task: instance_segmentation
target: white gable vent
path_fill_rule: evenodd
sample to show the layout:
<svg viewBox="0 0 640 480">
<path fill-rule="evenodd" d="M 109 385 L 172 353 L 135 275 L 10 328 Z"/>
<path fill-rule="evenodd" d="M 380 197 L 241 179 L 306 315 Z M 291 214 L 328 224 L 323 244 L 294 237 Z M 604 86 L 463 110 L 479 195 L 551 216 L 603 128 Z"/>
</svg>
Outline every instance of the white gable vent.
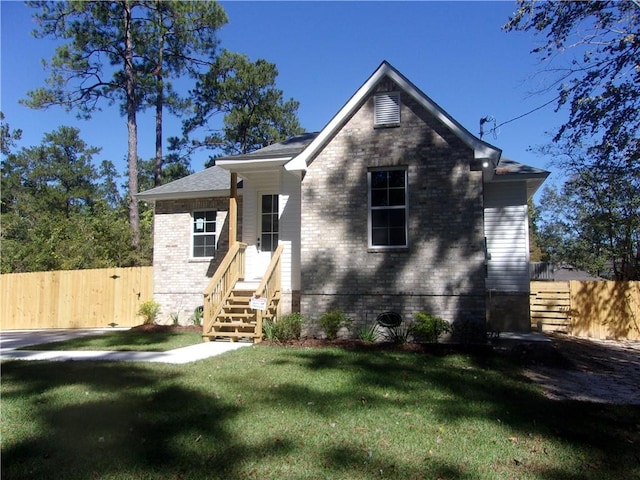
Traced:
<svg viewBox="0 0 640 480">
<path fill-rule="evenodd" d="M 379 126 L 400 125 L 400 92 L 386 92 L 384 93 L 379 93 L 374 96 L 374 125 Z"/>
</svg>

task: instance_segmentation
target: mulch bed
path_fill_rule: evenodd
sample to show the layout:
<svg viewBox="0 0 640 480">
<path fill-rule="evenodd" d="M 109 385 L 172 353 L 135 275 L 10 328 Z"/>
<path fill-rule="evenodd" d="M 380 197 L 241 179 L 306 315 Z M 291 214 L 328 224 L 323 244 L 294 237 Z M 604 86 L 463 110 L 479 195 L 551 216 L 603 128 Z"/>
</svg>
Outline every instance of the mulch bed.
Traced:
<svg viewBox="0 0 640 480">
<path fill-rule="evenodd" d="M 608 371 L 611 367 L 612 353 L 616 351 L 609 347 L 586 340 L 557 334 L 549 336 L 553 342 L 518 342 L 507 344 L 464 345 L 447 343 L 412 343 L 396 344 L 387 342 L 375 343 L 365 342 L 355 339 L 338 339 L 334 340 L 306 337 L 284 343 L 264 341 L 257 345 L 264 347 L 277 346 L 308 348 L 328 348 L 333 347 L 356 351 L 396 351 L 435 355 L 440 356 L 463 353 L 484 357 L 495 355 L 504 356 L 523 366 L 544 366 L 570 370 L 593 371 Z M 148 332 L 202 332 L 202 326 L 164 325 L 148 324 L 134 327 L 130 330 Z"/>
<path fill-rule="evenodd" d="M 304 348 L 329 348 L 333 347 L 356 351 L 394 351 L 409 352 L 438 355 L 456 354 L 461 352 L 475 354 L 490 354 L 494 348 L 490 345 L 466 345 L 442 343 L 415 343 L 411 342 L 402 344 L 386 342 L 380 342 L 374 343 L 353 339 L 342 339 L 330 340 L 318 338 L 304 337 L 299 339 L 286 342 L 286 343 L 263 341 L 258 345 L 267 346 L 286 346 Z"/>
<path fill-rule="evenodd" d="M 193 325 L 184 326 L 180 325 L 169 325 L 147 324 L 143 324 L 131 328 L 130 331 L 149 332 L 153 333 L 192 332 L 202 332 L 202 327 Z"/>
</svg>

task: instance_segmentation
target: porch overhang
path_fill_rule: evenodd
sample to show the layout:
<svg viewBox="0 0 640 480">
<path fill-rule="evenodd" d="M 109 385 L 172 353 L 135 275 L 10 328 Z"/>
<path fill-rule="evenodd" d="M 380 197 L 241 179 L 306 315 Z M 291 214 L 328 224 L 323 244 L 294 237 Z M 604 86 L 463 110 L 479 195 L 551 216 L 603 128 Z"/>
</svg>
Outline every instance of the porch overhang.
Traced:
<svg viewBox="0 0 640 480">
<path fill-rule="evenodd" d="M 268 171 L 272 171 L 274 168 L 277 169 L 288 163 L 293 158 L 290 156 L 280 156 L 276 157 L 251 158 L 229 159 L 220 159 L 216 160 L 216 165 L 231 172 L 235 172 L 241 175 L 244 173 L 252 173 Z"/>
<path fill-rule="evenodd" d="M 502 159 L 498 165 L 494 170 L 494 175 L 485 179 L 485 183 L 525 182 L 527 191 L 527 200 L 532 197 L 551 173 L 545 170 L 530 166 L 508 159 Z"/>
</svg>

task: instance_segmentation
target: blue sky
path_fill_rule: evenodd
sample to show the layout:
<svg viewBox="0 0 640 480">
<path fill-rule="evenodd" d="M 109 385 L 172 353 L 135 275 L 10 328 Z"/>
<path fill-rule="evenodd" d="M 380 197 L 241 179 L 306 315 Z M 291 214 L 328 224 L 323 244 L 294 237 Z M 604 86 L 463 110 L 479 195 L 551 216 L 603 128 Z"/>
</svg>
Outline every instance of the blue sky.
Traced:
<svg viewBox="0 0 640 480">
<path fill-rule="evenodd" d="M 299 119 L 306 131 L 320 131 L 384 59 L 388 61 L 470 131 L 478 136 L 480 117 L 493 116 L 500 125 L 553 99 L 555 92 L 531 95 L 541 87 L 540 78 L 534 74 L 542 68 L 530 52 L 541 39 L 527 33 L 505 33 L 501 28 L 515 8 L 515 2 L 221 2 L 230 20 L 220 32 L 221 47 L 247 55 L 253 60 L 263 58 L 277 65 L 279 72 L 277 84 L 287 99 L 292 97 L 300 102 Z M 126 123 L 117 106 L 106 106 L 89 121 L 81 121 L 62 109 L 32 110 L 17 103 L 28 91 L 43 85 L 47 74 L 42 68 L 40 60 L 52 57 L 55 46 L 51 41 L 33 38 L 32 9 L 19 2 L 2 1 L 0 5 L 1 21 L 1 108 L 10 127 L 23 129 L 22 146 L 38 145 L 44 135 L 62 125 L 79 127 L 81 137 L 88 145 L 103 148 L 94 161 L 112 160 L 120 173 L 124 174 L 127 142 Z M 555 112 L 551 105 L 499 128 L 496 136 L 488 134 L 483 138 L 503 150 L 503 156 L 538 167 L 550 169 L 549 159 L 529 151 L 530 147 L 548 143 L 551 133 L 565 120 L 565 115 Z M 140 115 L 139 120 L 139 156 L 146 159 L 154 156 L 154 121 L 152 115 Z M 180 122 L 166 115 L 165 137 L 179 134 Z M 192 169 L 201 170 L 208 155 L 202 154 L 192 158 Z"/>
</svg>

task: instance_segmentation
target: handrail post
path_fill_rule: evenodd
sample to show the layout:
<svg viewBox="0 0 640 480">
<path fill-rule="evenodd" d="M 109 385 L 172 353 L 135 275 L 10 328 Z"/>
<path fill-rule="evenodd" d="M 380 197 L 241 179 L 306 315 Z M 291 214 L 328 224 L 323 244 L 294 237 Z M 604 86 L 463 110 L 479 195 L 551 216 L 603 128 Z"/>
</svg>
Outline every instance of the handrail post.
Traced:
<svg viewBox="0 0 640 480">
<path fill-rule="evenodd" d="M 233 172 L 231 174 L 230 196 L 229 201 L 229 245 L 230 247 L 236 244 L 237 240 L 237 173 Z"/>
<path fill-rule="evenodd" d="M 221 309 L 226 299 L 229 295 L 240 275 L 244 275 L 244 251 L 247 244 L 237 243 L 229 247 L 229 250 L 208 285 L 204 292 L 204 309 L 203 336 L 208 334 L 216 317 Z"/>
<path fill-rule="evenodd" d="M 254 343 L 260 343 L 262 340 L 262 325 L 263 319 L 262 317 L 263 315 L 261 310 L 257 310 L 256 315 L 256 325 L 255 330 Z"/>
</svg>

